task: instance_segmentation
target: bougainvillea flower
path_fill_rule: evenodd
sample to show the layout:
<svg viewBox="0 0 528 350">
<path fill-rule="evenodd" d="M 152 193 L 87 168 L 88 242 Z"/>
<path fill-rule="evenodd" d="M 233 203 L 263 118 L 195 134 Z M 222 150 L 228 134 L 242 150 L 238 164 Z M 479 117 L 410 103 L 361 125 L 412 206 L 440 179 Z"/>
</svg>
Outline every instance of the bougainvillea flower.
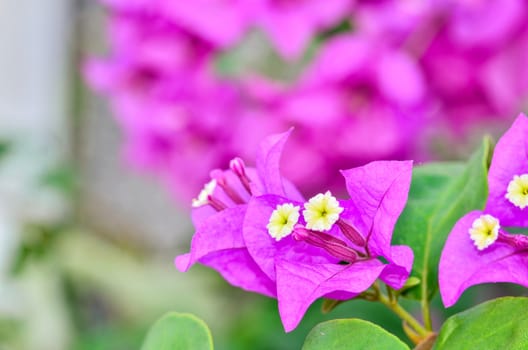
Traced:
<svg viewBox="0 0 528 350">
<path fill-rule="evenodd" d="M 233 46 L 239 41 L 247 29 L 250 19 L 250 5 L 244 0 L 204 0 L 182 1 L 165 1 L 160 2 L 159 8 L 170 19 L 203 38 L 205 40 L 213 43 L 223 48 Z"/>
<path fill-rule="evenodd" d="M 473 211 L 464 216 L 456 223 L 447 240 L 441 256 L 439 268 L 439 282 L 442 299 L 446 306 L 451 306 L 456 302 L 464 290 L 471 286 L 483 283 L 510 282 L 528 287 L 528 236 L 508 233 L 503 227 L 528 227 L 528 221 L 528 180 L 528 118 L 521 114 L 515 121 L 512 126 L 497 143 L 488 176 L 489 195 L 484 211 Z"/>
<path fill-rule="evenodd" d="M 212 180 L 204 186 L 203 190 L 193 202 L 193 221 L 197 230 L 192 240 L 190 253 L 177 256 L 174 263 L 180 271 L 187 271 L 195 262 L 199 262 L 216 270 L 232 285 L 269 296 L 276 296 L 275 283 L 261 269 L 253 260 L 248 251 L 242 235 L 243 220 L 246 213 L 247 203 L 252 196 L 267 193 L 290 197 L 302 202 L 302 197 L 291 183 L 280 177 L 279 166 L 280 155 L 289 132 L 282 134 L 270 136 L 262 142 L 257 157 L 256 168 L 246 168 L 243 162 L 238 158 L 233 159 L 230 164 L 230 170 L 224 171 L 216 170 L 211 173 Z"/>
<path fill-rule="evenodd" d="M 261 27 L 269 36 L 272 42 L 280 54 L 287 59 L 297 59 L 303 52 L 316 33 L 322 30 L 331 28 L 339 23 L 339 20 L 346 18 L 351 8 L 352 0 L 335 0 L 331 1 L 319 0 L 286 1 L 278 0 L 258 0 L 253 2 L 254 10 L 254 14 L 256 25 Z"/>
<path fill-rule="evenodd" d="M 446 1 L 409 1 L 386 0 L 382 1 L 360 1 L 356 3 L 354 23 L 360 33 L 367 33 L 375 42 L 389 44 L 406 52 L 413 58 L 422 70 L 427 82 L 428 91 L 435 103 L 434 116 L 430 121 L 442 126 L 447 120 L 451 130 L 457 133 L 467 131 L 470 126 L 487 118 L 508 117 L 520 109 L 528 93 L 526 79 L 528 72 L 524 63 L 526 59 L 526 39 L 528 35 L 528 6 L 524 0 Z M 447 65 L 450 69 L 444 70 Z"/>
<path fill-rule="evenodd" d="M 335 138 L 333 144 L 340 155 L 346 158 L 361 159 L 361 157 L 372 159 L 400 155 L 411 145 L 411 140 L 425 120 L 424 110 L 427 100 L 424 83 L 419 67 L 403 52 L 374 45 L 365 37 L 354 35 L 341 35 L 326 42 L 319 54 L 304 73 L 303 80 L 283 103 L 282 112 L 286 117 L 304 126 L 317 124 L 317 133 L 313 132 L 314 145 L 327 144 L 328 140 L 317 140 L 332 135 L 343 135 Z M 395 84 L 404 78 L 405 84 Z"/>
<path fill-rule="evenodd" d="M 380 161 L 342 172 L 351 200 L 338 200 L 329 192 L 318 194 L 306 202 L 274 194 L 267 194 L 250 199 L 244 222 L 243 234 L 249 254 L 269 279 L 275 282 L 280 315 L 285 329 L 288 333 L 297 326 L 307 309 L 317 298 L 326 297 L 342 300 L 353 298 L 369 288 L 378 278 L 397 290 L 401 288 L 408 277 L 412 266 L 413 254 L 408 246 L 390 246 L 394 225 L 405 205 L 411 180 L 412 162 Z"/>
</svg>

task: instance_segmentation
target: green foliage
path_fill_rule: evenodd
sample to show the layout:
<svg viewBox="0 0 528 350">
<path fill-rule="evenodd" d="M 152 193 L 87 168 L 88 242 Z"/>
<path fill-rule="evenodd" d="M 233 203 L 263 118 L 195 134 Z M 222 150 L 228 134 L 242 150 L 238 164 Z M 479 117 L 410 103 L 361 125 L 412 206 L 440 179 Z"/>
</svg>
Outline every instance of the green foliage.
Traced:
<svg viewBox="0 0 528 350">
<path fill-rule="evenodd" d="M 47 224 L 26 224 L 21 234 L 22 238 L 22 241 L 17 249 L 17 253 L 14 258 L 11 264 L 11 274 L 16 275 L 22 273 L 29 262 L 45 258 L 47 256 L 53 253 L 53 247 L 66 232 L 67 228 L 66 224 L 59 223 L 55 225 Z"/>
<path fill-rule="evenodd" d="M 375 324 L 365 321 L 357 319 L 344 319 L 340 320 L 335 320 L 324 322 L 316 326 L 308 335 L 302 349 L 305 350 L 360 350 L 364 349 L 395 350 L 409 350 L 409 347 L 395 336 Z"/>
<path fill-rule="evenodd" d="M 404 341 L 407 339 L 401 327 L 401 320 L 395 315 L 387 310 L 383 304 L 362 300 L 353 300 L 342 303 L 328 314 L 322 314 L 321 309 L 324 300 L 317 300 L 309 309 L 296 329 L 289 333 L 285 333 L 278 313 L 276 300 L 265 298 L 255 295 L 251 303 L 244 306 L 244 312 L 237 316 L 234 326 L 227 334 L 221 333 L 215 336 L 215 349 L 222 350 L 244 350 L 248 349 L 255 350 L 283 350 L 300 349 L 308 333 L 318 324 L 322 322 L 340 318 L 357 318 L 372 322 L 380 326 Z M 412 300 L 401 300 L 405 307 L 412 310 L 416 309 L 417 303 Z"/>
<path fill-rule="evenodd" d="M 144 334 L 145 333 L 143 329 L 129 328 L 121 326 L 112 326 L 107 325 L 88 330 L 83 329 L 77 340 L 73 347 L 73 350 L 106 350 L 110 349 L 115 350 L 123 350 L 136 349 L 141 342 Z"/>
<path fill-rule="evenodd" d="M 453 316 L 446 321 L 441 329 L 435 345 L 434 350 L 454 349 L 461 350 L 491 350 L 502 349 L 515 350 L 528 349 L 528 312 L 528 298 L 522 297 L 506 297 L 490 301 L 479 305 L 459 314 Z"/>
<path fill-rule="evenodd" d="M 486 138 L 481 147 L 471 158 L 467 164 L 457 163 L 432 163 L 414 167 L 412 182 L 407 205 L 399 219 L 395 229 L 393 243 L 408 245 L 413 249 L 415 257 L 412 275 L 420 280 L 420 284 L 407 290 L 404 295 L 413 298 L 430 300 L 437 290 L 438 273 L 437 269 L 442 248 L 450 231 L 457 220 L 471 210 L 484 208 L 487 196 L 487 172 L 492 152 L 492 146 L 490 140 Z"/>
<path fill-rule="evenodd" d="M 78 174 L 74 170 L 71 166 L 67 165 L 59 165 L 49 170 L 49 171 L 44 174 L 41 180 L 43 186 L 48 186 L 59 191 L 64 194 L 68 196 L 73 195 L 77 187 Z"/>
<path fill-rule="evenodd" d="M 9 152 L 11 145 L 8 140 L 0 140 L 0 160 L 9 153 Z"/>
<path fill-rule="evenodd" d="M 206 324 L 201 320 L 190 314 L 182 314 L 173 312 L 167 314 L 160 319 L 152 326 L 147 335 L 144 343 L 141 349 L 144 350 L 213 350 L 212 336 Z"/>
</svg>

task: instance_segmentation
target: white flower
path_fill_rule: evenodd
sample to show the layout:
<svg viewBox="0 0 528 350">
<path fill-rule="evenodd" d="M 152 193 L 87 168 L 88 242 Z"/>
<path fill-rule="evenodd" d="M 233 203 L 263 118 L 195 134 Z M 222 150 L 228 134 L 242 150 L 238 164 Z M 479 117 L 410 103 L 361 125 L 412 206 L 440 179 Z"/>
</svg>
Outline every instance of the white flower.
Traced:
<svg viewBox="0 0 528 350">
<path fill-rule="evenodd" d="M 497 240 L 500 227 L 499 220 L 492 216 L 487 214 L 481 216 L 474 221 L 471 228 L 469 230 L 470 237 L 473 241 L 478 250 L 482 250 L 488 247 L 492 244 Z"/>
<path fill-rule="evenodd" d="M 285 203 L 287 204 L 278 205 L 271 215 L 269 221 L 267 225 L 268 232 L 270 236 L 274 238 L 278 241 L 292 233 L 294 225 L 297 224 L 300 214 L 299 216 L 300 207 L 289 203 Z"/>
<path fill-rule="evenodd" d="M 328 191 L 324 194 L 320 193 L 310 199 L 304 206 L 303 216 L 306 222 L 306 228 L 317 231 L 325 231 L 330 229 L 335 222 L 339 219 L 339 215 L 344 209 L 339 204 L 336 198 Z"/>
</svg>

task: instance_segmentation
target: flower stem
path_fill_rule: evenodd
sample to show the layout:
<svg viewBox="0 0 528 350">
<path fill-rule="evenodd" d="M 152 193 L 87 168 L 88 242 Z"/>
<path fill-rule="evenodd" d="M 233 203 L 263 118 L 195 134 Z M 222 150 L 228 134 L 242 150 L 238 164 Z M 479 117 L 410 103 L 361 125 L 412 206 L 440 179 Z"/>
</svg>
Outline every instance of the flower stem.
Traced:
<svg viewBox="0 0 528 350">
<path fill-rule="evenodd" d="M 381 294 L 379 296 L 379 301 L 390 309 L 398 316 L 417 332 L 419 335 L 424 336 L 430 332 L 425 328 L 409 313 L 399 304 L 396 302 L 391 302 L 385 295 Z"/>
<path fill-rule="evenodd" d="M 390 309 L 418 334 L 420 336 L 424 337 L 428 335 L 430 331 L 420 324 L 421 323 L 417 320 L 399 304 L 396 298 L 390 298 L 382 293 L 379 287 L 378 282 L 377 282 L 372 286 L 377 295 L 377 300 L 379 301 Z"/>
<path fill-rule="evenodd" d="M 432 324 L 430 312 L 429 302 L 427 299 L 427 297 L 423 297 L 421 301 L 422 315 L 424 323 L 425 328 L 430 331 L 432 331 Z"/>
</svg>

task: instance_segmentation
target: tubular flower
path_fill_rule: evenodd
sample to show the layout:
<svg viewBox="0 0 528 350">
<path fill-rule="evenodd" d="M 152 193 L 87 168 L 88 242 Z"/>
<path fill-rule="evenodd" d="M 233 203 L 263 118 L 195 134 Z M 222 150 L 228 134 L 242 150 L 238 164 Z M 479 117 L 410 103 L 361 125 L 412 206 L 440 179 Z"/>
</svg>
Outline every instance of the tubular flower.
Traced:
<svg viewBox="0 0 528 350">
<path fill-rule="evenodd" d="M 496 241 L 498 237 L 500 227 L 499 222 L 497 219 L 490 215 L 486 214 L 487 215 L 482 215 L 474 221 L 473 220 L 472 226 L 469 230 L 470 238 L 474 243 L 478 250 L 483 250 L 488 247 Z"/>
<path fill-rule="evenodd" d="M 270 236 L 274 238 L 278 241 L 285 237 L 293 232 L 294 225 L 297 224 L 299 217 L 299 213 L 300 207 L 289 203 L 285 203 L 287 204 L 277 205 L 276 209 L 273 211 L 267 226 L 268 232 Z"/>
<path fill-rule="evenodd" d="M 513 204 L 523 210 L 528 204 L 528 174 L 524 174 L 520 176 L 515 175 L 508 185 L 507 190 L 505 197 Z"/>
<path fill-rule="evenodd" d="M 306 222 L 306 228 L 317 231 L 325 231 L 330 229 L 339 218 L 339 214 L 344 210 L 339 204 L 336 198 L 331 195 L 330 191 L 328 191 L 324 194 L 321 193 L 311 198 L 308 202 L 304 204 L 304 208 L 303 215 Z"/>
<path fill-rule="evenodd" d="M 502 226 L 528 227 L 528 217 L 524 204 L 524 175 L 516 175 L 528 173 L 528 118 L 521 114 L 499 141 L 495 149 L 488 176 L 489 195 L 484 211 L 472 211 L 460 219 L 453 228 L 446 242 L 441 256 L 439 268 L 439 282 L 442 299 L 446 306 L 451 306 L 456 302 L 464 290 L 474 285 L 483 283 L 510 282 L 528 287 L 528 236 L 508 233 Z"/>
</svg>

